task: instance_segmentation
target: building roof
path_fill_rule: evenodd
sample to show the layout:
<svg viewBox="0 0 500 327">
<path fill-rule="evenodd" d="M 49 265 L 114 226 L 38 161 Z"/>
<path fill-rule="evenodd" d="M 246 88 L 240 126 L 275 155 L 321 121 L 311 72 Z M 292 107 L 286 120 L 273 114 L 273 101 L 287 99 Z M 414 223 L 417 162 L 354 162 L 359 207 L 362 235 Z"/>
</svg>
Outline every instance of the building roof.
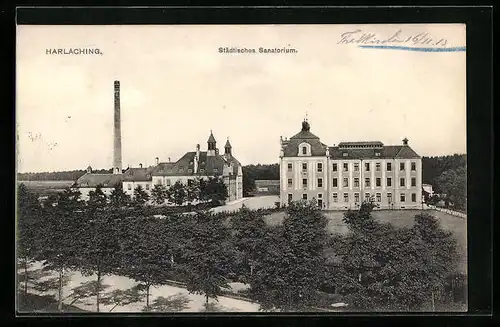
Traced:
<svg viewBox="0 0 500 327">
<path fill-rule="evenodd" d="M 146 168 L 130 168 L 125 171 L 123 175 L 124 175 L 123 181 L 151 181 L 152 179 L 151 174 L 153 170 L 156 167 L 148 167 Z"/>
<path fill-rule="evenodd" d="M 207 151 L 200 151 L 200 155 L 198 167 L 198 175 L 194 170 L 194 159 L 196 155 L 196 152 L 188 152 L 181 157 L 176 163 L 161 163 L 152 170 L 151 174 L 154 176 L 185 176 L 202 175 L 206 176 L 221 175 L 223 174 L 224 164 L 233 163 L 233 174 L 238 174 L 238 166 L 241 165 L 237 159 L 231 156 L 226 159 L 223 155 L 219 155 L 207 156 Z"/>
<path fill-rule="evenodd" d="M 100 185 L 104 188 L 113 188 L 121 183 L 123 179 L 124 175 L 122 174 L 99 174 L 87 173 L 82 176 L 75 181 L 75 186 L 78 187 L 90 188 L 94 188 Z"/>
<path fill-rule="evenodd" d="M 335 159 L 373 159 L 377 158 L 386 159 L 405 159 L 420 158 L 420 156 L 412 149 L 407 145 L 392 145 L 390 146 L 384 146 L 380 148 L 340 148 L 339 146 L 333 147 L 329 147 L 330 158 Z M 343 155 L 347 152 L 347 156 Z"/>
<path fill-rule="evenodd" d="M 310 132 L 310 126 L 308 122 L 304 121 L 302 124 L 302 130 L 287 141 L 283 141 L 282 143 L 284 155 L 286 157 L 293 157 L 298 156 L 299 150 L 298 146 L 302 143 L 308 143 L 311 147 L 311 156 L 325 156 L 327 146 L 320 141 L 319 137 L 318 137 Z"/>
<path fill-rule="evenodd" d="M 231 145 L 228 138 L 225 145 L 225 148 L 231 148 Z"/>
</svg>

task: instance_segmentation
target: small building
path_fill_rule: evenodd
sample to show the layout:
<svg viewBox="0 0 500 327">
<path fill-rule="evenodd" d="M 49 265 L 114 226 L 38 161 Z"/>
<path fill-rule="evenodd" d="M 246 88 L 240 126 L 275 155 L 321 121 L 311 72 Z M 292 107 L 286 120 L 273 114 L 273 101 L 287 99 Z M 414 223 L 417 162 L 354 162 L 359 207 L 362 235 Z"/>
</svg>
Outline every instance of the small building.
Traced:
<svg viewBox="0 0 500 327">
<path fill-rule="evenodd" d="M 255 188 L 254 195 L 279 195 L 280 193 L 280 180 L 255 180 Z"/>
<path fill-rule="evenodd" d="M 123 174 L 115 169 L 114 173 L 110 173 L 100 174 L 92 173 L 92 169 L 89 165 L 85 174 L 79 178 L 77 180 L 74 185 L 81 193 L 81 199 L 87 201 L 89 198 L 89 192 L 95 190 L 97 186 L 101 186 L 103 193 L 109 196 L 116 186 L 120 185 L 123 180 Z"/>
<path fill-rule="evenodd" d="M 152 173 L 155 167 L 151 167 L 143 168 L 141 163 L 139 168 L 128 168 L 123 174 L 123 191 L 133 199 L 135 189 L 139 186 L 149 195 L 151 195 L 152 183 Z"/>
</svg>

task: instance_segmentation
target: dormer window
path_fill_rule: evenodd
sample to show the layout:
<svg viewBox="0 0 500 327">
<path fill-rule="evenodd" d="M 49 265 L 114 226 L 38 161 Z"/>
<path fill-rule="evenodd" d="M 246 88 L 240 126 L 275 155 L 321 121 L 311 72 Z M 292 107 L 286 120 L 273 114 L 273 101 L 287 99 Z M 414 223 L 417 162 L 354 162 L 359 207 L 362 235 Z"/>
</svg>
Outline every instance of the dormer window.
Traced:
<svg viewBox="0 0 500 327">
<path fill-rule="evenodd" d="M 188 172 L 191 173 L 192 173 L 192 169 L 188 169 Z"/>
<path fill-rule="evenodd" d="M 347 157 L 348 155 L 347 151 L 346 153 L 345 151 L 342 155 L 344 156 L 342 157 Z"/>
<path fill-rule="evenodd" d="M 201 174 L 202 173 L 205 171 L 202 167 L 200 170 Z"/>
<path fill-rule="evenodd" d="M 375 155 L 376 156 L 380 156 L 380 152 L 376 152 Z"/>
<path fill-rule="evenodd" d="M 311 156 L 311 145 L 305 142 L 299 145 L 299 149 L 298 156 Z"/>
<path fill-rule="evenodd" d="M 179 172 L 183 172 L 183 168 L 179 168 Z"/>
<path fill-rule="evenodd" d="M 213 170 L 214 173 L 217 173 L 218 171 L 217 167 L 216 169 L 215 167 Z"/>
</svg>

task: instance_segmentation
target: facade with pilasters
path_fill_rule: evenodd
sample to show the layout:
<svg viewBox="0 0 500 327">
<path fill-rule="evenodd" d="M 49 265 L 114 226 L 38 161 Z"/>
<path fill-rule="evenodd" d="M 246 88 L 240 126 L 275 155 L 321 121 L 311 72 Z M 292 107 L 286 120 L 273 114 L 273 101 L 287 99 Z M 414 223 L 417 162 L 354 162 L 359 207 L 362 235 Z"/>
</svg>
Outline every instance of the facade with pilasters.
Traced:
<svg viewBox="0 0 500 327">
<path fill-rule="evenodd" d="M 342 142 L 335 146 L 328 146 L 320 141 L 320 138 L 310 132 L 310 126 L 308 122 L 304 121 L 300 132 L 288 139 L 281 139 L 280 164 L 280 200 L 282 204 L 303 199 L 316 201 L 319 207 L 325 210 L 339 210 L 356 209 L 365 200 L 372 200 L 379 209 L 417 209 L 422 208 L 422 167 L 421 158 L 408 144 L 408 139 L 404 139 L 401 145 L 385 145 L 380 141 L 360 142 Z"/>
</svg>

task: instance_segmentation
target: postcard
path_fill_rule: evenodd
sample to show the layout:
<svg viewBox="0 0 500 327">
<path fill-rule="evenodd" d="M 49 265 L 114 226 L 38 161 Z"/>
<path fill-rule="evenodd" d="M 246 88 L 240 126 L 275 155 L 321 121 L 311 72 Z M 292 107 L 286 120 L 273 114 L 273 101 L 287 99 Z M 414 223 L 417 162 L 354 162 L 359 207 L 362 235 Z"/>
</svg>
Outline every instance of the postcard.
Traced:
<svg viewBox="0 0 500 327">
<path fill-rule="evenodd" d="M 409 24 L 305 25 L 17 25 L 16 55 L 17 197 L 17 309 L 19 313 L 130 313 L 275 312 L 466 312 L 467 308 L 466 24 Z"/>
</svg>

